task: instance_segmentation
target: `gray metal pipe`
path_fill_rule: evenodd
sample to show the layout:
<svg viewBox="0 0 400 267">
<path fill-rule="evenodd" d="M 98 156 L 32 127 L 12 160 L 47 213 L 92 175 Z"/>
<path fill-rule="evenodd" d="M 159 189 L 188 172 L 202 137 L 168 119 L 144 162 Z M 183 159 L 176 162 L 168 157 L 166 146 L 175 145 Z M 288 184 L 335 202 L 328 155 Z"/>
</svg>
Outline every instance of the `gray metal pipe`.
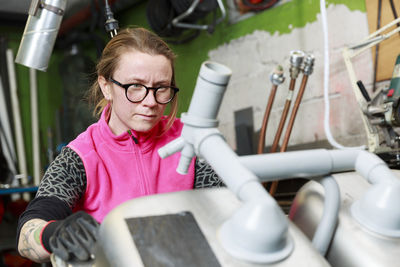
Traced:
<svg viewBox="0 0 400 267">
<path fill-rule="evenodd" d="M 67 0 L 48 0 L 42 1 L 32 0 L 28 18 L 17 55 L 16 62 L 31 68 L 43 71 L 47 71 L 48 64 L 56 39 L 66 6 Z"/>
<path fill-rule="evenodd" d="M 339 187 L 336 181 L 333 177 L 329 175 L 317 180 L 324 188 L 325 194 L 323 215 L 319 223 L 313 238 L 312 241 L 313 246 L 322 254 L 320 255 L 325 255 L 328 249 L 330 242 L 333 237 L 337 223 L 341 200 L 340 199 L 340 192 Z"/>
<path fill-rule="evenodd" d="M 337 172 L 351 171 L 355 169 L 355 162 L 361 150 L 337 150 L 316 149 L 312 150 L 307 150 L 278 153 L 255 155 L 240 156 L 240 162 L 253 172 L 261 181 L 266 182 L 278 179 L 301 178 L 306 178 L 325 175 Z"/>
<path fill-rule="evenodd" d="M 221 136 L 215 135 L 211 135 L 203 140 L 199 147 L 200 156 L 207 160 L 214 170 L 223 180 L 227 186 L 241 201 L 245 202 L 264 197 L 270 197 L 266 192 L 259 182 L 258 178 L 247 168 L 246 168 L 241 164 L 237 155 L 224 140 Z M 247 189 L 247 187 L 252 188 L 252 190 Z M 249 184 L 256 184 L 253 186 Z"/>
</svg>

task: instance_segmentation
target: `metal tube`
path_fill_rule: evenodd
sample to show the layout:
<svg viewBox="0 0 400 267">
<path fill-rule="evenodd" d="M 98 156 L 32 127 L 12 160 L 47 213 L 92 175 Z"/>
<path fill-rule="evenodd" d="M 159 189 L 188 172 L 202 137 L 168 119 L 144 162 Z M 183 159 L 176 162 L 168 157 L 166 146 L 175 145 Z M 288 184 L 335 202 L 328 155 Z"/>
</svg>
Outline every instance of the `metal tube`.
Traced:
<svg viewBox="0 0 400 267">
<path fill-rule="evenodd" d="M 8 113 L 4 91 L 3 82 L 0 76 L 0 126 L 2 129 L 5 136 L 1 135 L 0 140 L 2 147 L 4 155 L 7 161 L 11 172 L 14 177 L 17 173 L 16 160 L 16 155 L 13 136 L 12 133 L 12 129 L 10 123 L 10 118 Z"/>
<path fill-rule="evenodd" d="M 308 75 L 304 75 L 301 84 L 300 88 L 295 101 L 289 121 L 287 126 L 285 135 L 280 150 L 280 152 L 285 152 L 287 148 L 289 141 L 289 140 L 294 123 L 301 101 L 302 98 L 304 93 L 308 78 Z"/>
<path fill-rule="evenodd" d="M 291 79 L 288 93 L 283 112 L 282 113 L 281 119 L 273 142 L 270 152 L 276 152 L 277 148 L 279 144 L 279 140 L 281 136 L 289 110 L 291 102 L 293 97 L 293 93 L 296 81 L 297 78 L 301 69 L 301 65 L 303 61 L 304 55 L 303 51 L 298 50 L 294 50 L 296 51 L 291 51 L 290 62 L 291 66 L 290 67 L 290 75 Z"/>
<path fill-rule="evenodd" d="M 286 120 L 290 107 L 293 96 L 293 93 L 295 85 L 296 79 L 291 79 L 290 83 L 289 90 L 282 113 L 279 125 L 275 135 L 273 143 L 271 147 L 270 152 L 273 153 L 277 151 L 277 146 L 278 148 L 280 138 L 285 124 Z"/>
<path fill-rule="evenodd" d="M 262 125 L 260 129 L 260 133 L 259 137 L 258 148 L 257 150 L 258 154 L 262 154 L 264 150 L 265 143 L 265 139 L 266 131 L 270 113 L 271 111 L 276 92 L 278 86 L 277 85 L 273 85 L 271 89 L 271 90 L 266 108 L 263 119 Z"/>
<path fill-rule="evenodd" d="M 18 169 L 21 179 L 23 185 L 27 185 L 27 167 L 25 149 L 23 135 L 23 131 L 20 111 L 16 80 L 16 77 L 13 52 L 11 49 L 7 49 L 6 55 L 7 59 L 7 64 L 9 76 L 11 101 L 12 105 L 14 124 L 16 139 L 17 149 L 18 165 Z"/>
<path fill-rule="evenodd" d="M 290 82 L 289 90 L 285 104 L 282 114 L 280 122 L 271 148 L 270 151 L 272 153 L 276 152 L 283 129 L 285 124 L 286 120 L 290 107 L 293 96 L 293 93 L 295 85 L 296 79 L 292 78 Z M 277 191 L 278 181 L 273 181 L 269 190 L 269 192 L 273 197 Z"/>
<path fill-rule="evenodd" d="M 56 39 L 66 5 L 67 0 L 46 0 L 40 2 L 33 0 L 31 7 L 34 11 L 30 12 L 25 28 L 20 45 L 16 59 L 17 63 L 24 65 L 28 67 L 43 71 L 47 71 L 48 64 Z"/>
<path fill-rule="evenodd" d="M 303 51 L 292 51 L 290 60 L 291 64 L 290 73 L 291 79 L 291 83 L 289 89 L 288 97 L 286 101 L 284 109 L 275 139 L 272 147 L 270 152 L 276 152 L 283 129 L 290 107 L 291 101 L 292 101 L 295 82 L 301 69 L 301 65 L 303 61 L 304 55 Z M 287 143 L 282 145 L 285 146 L 281 152 L 286 150 L 286 148 L 289 138 L 291 129 L 294 122 L 295 115 L 294 113 L 294 118 L 292 114 L 292 116 L 288 126 L 289 127 L 289 136 L 283 141 Z M 275 194 L 278 186 L 278 181 L 274 181 L 271 185 L 269 192 L 272 196 Z M 302 91 L 300 93 L 300 99 L 298 95 L 296 103 L 300 104 L 301 98 L 304 91 L 306 79 L 303 78 L 302 86 L 304 84 L 304 88 L 302 87 Z M 297 113 L 297 107 L 295 111 Z M 308 66 L 308 63 L 305 65 Z"/>
<path fill-rule="evenodd" d="M 264 150 L 265 142 L 265 138 L 267 126 L 270 114 L 274 100 L 277 88 L 279 84 L 283 83 L 284 79 L 285 79 L 283 75 L 283 69 L 281 66 L 277 66 L 273 73 L 271 74 L 270 79 L 273 85 L 271 89 L 271 90 L 266 108 L 263 119 L 262 125 L 260 131 L 258 147 L 258 154 L 262 154 Z"/>
<path fill-rule="evenodd" d="M 31 116 L 32 138 L 33 162 L 33 181 L 35 186 L 39 185 L 41 178 L 40 148 L 39 127 L 38 105 L 37 90 L 37 74 L 35 69 L 29 68 L 30 80 L 30 90 Z"/>
<path fill-rule="evenodd" d="M 307 55 L 303 62 L 304 62 L 303 73 L 304 71 L 304 73 L 300 88 L 295 101 L 286 131 L 283 142 L 281 147 L 280 152 L 282 152 L 286 151 L 291 133 L 297 113 L 305 90 L 308 79 L 308 77 L 312 74 L 313 70 L 314 60 L 314 56 L 312 55 Z"/>
</svg>

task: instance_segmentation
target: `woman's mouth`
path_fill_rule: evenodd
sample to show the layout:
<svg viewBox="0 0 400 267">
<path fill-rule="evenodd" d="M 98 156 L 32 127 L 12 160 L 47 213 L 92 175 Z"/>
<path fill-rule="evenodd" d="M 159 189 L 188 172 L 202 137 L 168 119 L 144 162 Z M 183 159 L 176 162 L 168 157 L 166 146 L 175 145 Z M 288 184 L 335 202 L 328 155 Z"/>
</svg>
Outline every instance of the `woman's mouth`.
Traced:
<svg viewBox="0 0 400 267">
<path fill-rule="evenodd" d="M 138 114 L 136 115 L 142 119 L 147 120 L 151 120 L 155 118 L 157 116 L 150 114 Z"/>
</svg>

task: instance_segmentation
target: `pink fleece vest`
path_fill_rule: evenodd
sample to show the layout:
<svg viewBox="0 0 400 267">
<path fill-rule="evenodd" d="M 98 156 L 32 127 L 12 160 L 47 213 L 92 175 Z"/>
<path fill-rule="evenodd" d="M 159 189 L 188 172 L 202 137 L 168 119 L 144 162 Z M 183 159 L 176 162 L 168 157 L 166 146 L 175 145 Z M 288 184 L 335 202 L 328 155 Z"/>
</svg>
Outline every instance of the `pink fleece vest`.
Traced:
<svg viewBox="0 0 400 267">
<path fill-rule="evenodd" d="M 157 150 L 161 147 L 180 136 L 183 125 L 177 118 L 169 131 L 158 137 L 159 133 L 166 121 L 164 119 L 148 133 L 140 133 L 132 131 L 134 138 L 126 132 L 116 137 L 110 129 L 106 121 L 105 114 L 106 108 L 98 122 L 92 125 L 67 145 L 79 155 L 83 162 L 85 168 L 87 181 L 86 191 L 76 209 L 83 210 L 93 216 L 97 221 L 102 222 L 103 218 L 116 206 L 128 200 L 147 195 L 192 189 L 194 182 L 194 159 L 192 161 L 187 175 L 178 174 L 176 170 L 180 157 L 180 152 L 165 159 L 159 157 Z"/>
</svg>

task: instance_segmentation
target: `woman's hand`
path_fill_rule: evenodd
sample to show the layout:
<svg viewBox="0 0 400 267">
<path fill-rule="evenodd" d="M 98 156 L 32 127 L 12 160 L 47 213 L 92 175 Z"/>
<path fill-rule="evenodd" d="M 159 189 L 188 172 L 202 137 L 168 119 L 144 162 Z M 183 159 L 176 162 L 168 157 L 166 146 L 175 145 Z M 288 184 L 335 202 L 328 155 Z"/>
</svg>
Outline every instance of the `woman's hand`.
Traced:
<svg viewBox="0 0 400 267">
<path fill-rule="evenodd" d="M 50 257 L 50 253 L 42 246 L 41 239 L 41 234 L 44 228 L 48 222 L 40 219 L 33 219 L 26 222 L 23 226 L 20 233 L 18 246 L 18 250 L 21 255 L 33 261 L 40 263 L 49 261 Z"/>
</svg>

